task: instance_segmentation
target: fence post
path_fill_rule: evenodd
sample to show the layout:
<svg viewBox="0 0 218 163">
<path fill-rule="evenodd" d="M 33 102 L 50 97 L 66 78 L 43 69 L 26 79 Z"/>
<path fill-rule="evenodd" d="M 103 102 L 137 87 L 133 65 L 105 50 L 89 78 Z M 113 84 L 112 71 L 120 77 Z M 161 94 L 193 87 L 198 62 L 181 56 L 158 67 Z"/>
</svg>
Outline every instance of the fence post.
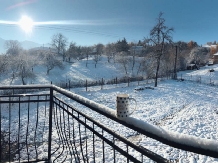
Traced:
<svg viewBox="0 0 218 163">
<path fill-rule="evenodd" d="M 69 92 L 70 90 L 70 79 L 69 81 Z"/>
<path fill-rule="evenodd" d="M 51 138 L 52 134 L 52 118 L 53 104 L 53 89 L 51 85 L 50 90 L 50 101 L 49 116 L 49 128 L 48 143 L 48 160 L 51 161 L 51 142 L 52 136 Z"/>
<path fill-rule="evenodd" d="M 66 83 L 66 90 L 67 88 L 67 81 Z"/>
<path fill-rule="evenodd" d="M 51 84 L 52 86 L 52 82 L 51 80 Z"/>
<path fill-rule="evenodd" d="M 117 76 L 116 78 L 116 87 L 117 85 Z"/>
<path fill-rule="evenodd" d="M 87 87 L 88 83 L 87 82 L 87 78 L 86 81 L 86 93 L 87 91 Z"/>
<path fill-rule="evenodd" d="M 103 83 L 104 85 L 103 80 L 103 79 L 102 77 L 101 86 L 101 91 L 103 88 Z"/>
</svg>

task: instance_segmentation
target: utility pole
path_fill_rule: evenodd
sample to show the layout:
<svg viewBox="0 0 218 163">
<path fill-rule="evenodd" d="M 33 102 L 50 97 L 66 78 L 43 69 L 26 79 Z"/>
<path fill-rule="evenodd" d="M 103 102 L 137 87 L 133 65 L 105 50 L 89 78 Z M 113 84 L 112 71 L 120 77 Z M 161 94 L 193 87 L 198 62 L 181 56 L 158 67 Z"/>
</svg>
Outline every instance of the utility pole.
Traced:
<svg viewBox="0 0 218 163">
<path fill-rule="evenodd" d="M 173 79 L 176 80 L 177 78 L 177 72 L 176 68 L 177 62 L 177 51 L 178 45 L 175 46 L 176 48 L 175 60 L 174 71 L 174 75 Z"/>
</svg>

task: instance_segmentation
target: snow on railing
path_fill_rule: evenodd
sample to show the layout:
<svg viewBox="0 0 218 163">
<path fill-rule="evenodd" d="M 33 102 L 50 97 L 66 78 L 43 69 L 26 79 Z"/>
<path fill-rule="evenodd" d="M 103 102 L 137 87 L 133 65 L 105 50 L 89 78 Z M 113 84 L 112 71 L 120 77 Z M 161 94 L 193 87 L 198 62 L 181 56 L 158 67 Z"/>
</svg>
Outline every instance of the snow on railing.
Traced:
<svg viewBox="0 0 218 163">
<path fill-rule="evenodd" d="M 145 135 L 152 138 L 157 140 L 165 144 L 181 149 L 189 151 L 200 154 L 207 155 L 213 157 L 218 158 L 218 141 L 202 138 L 180 133 L 170 131 L 160 127 L 155 126 L 146 122 L 132 117 L 128 117 L 122 120 L 117 118 L 115 110 L 100 104 L 76 94 L 58 87 L 53 85 L 52 88 L 58 92 L 63 94 L 84 105 L 89 107 L 97 112 L 106 116 L 124 125 Z"/>
<path fill-rule="evenodd" d="M 130 128 L 149 137 L 168 145 L 173 147 L 192 152 L 209 156 L 216 158 L 218 158 L 218 141 L 214 140 L 211 140 L 203 138 L 195 137 L 190 135 L 173 132 L 160 127 L 155 126 L 146 122 L 135 118 L 129 117 L 125 119 L 119 119 L 117 118 L 115 109 L 110 108 L 83 97 L 79 95 L 53 85 L 36 85 L 22 86 L 18 85 L 20 86 L 2 86 L 1 85 L 0 90 L 11 89 L 29 89 L 34 88 L 34 89 L 38 88 L 41 89 L 46 88 L 50 88 L 51 92 L 55 91 L 64 95 L 78 102 L 83 105 L 88 107 L 93 110 L 109 118 Z M 55 92 L 54 95 L 55 97 Z"/>
</svg>

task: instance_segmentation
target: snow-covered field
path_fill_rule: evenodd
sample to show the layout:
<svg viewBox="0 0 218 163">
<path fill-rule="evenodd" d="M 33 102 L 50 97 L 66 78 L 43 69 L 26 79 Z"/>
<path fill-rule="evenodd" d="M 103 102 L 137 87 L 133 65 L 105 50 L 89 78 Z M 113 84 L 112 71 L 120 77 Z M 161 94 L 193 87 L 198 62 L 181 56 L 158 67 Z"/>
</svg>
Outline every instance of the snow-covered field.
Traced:
<svg viewBox="0 0 218 163">
<path fill-rule="evenodd" d="M 170 80 L 168 81 L 163 81 L 159 83 L 158 87 L 153 90 L 151 89 L 146 89 L 139 91 L 134 90 L 137 86 L 133 86 L 127 87 L 127 86 L 111 88 L 100 90 L 100 88 L 95 88 L 98 89 L 86 92 L 81 89 L 72 90 L 81 95 L 87 98 L 115 109 L 116 94 L 123 93 L 129 94 L 129 95 L 137 100 L 137 110 L 131 115 L 133 117 L 175 132 L 186 134 L 202 138 L 217 140 L 218 136 L 218 125 L 217 121 L 218 115 L 218 102 L 216 98 L 218 94 L 216 87 L 208 86 L 188 81 L 180 82 Z M 143 136 L 140 141 L 145 147 L 157 153 L 161 153 L 166 158 L 174 160 L 185 160 L 188 162 L 191 160 L 195 160 L 198 162 L 218 162 L 218 159 L 213 159 L 208 157 L 193 155 L 193 153 L 188 153 L 169 147 L 164 151 L 162 146 L 158 147 L 156 142 Z M 141 87 L 148 86 L 147 84 L 139 86 Z"/>
<path fill-rule="evenodd" d="M 201 138 L 216 140 L 218 139 L 218 102 L 216 98 L 218 95 L 217 87 L 195 82 L 185 81 L 164 80 L 158 83 L 158 87 L 151 89 L 146 89 L 138 91 L 134 89 L 137 88 L 153 87 L 153 84 L 146 84 L 146 81 L 140 83 L 139 87 L 136 83 L 131 83 L 129 87 L 125 84 L 115 85 L 105 85 L 102 91 L 100 87 L 96 87 L 88 88 L 87 93 L 84 88 L 79 88 L 71 89 L 71 91 L 82 96 L 115 110 L 116 106 L 116 95 L 120 93 L 125 93 L 136 99 L 137 103 L 137 110 L 131 115 L 133 117 L 154 125 L 174 132 L 195 136 Z M 71 66 L 69 65 L 63 70 L 56 71 L 52 70 L 49 76 L 43 75 L 44 71 L 39 71 L 36 79 L 33 83 L 46 83 L 52 80 L 56 82 L 62 80 L 66 81 L 70 78 L 81 80 L 89 79 L 92 80 L 101 79 L 102 77 L 110 79 L 110 78 L 115 77 L 121 74 L 123 75 L 121 69 L 118 69 L 117 65 L 105 64 L 107 61 L 103 61 L 98 65 L 96 70 L 93 65 L 90 64 L 88 68 L 85 68 L 85 60 L 84 63 L 76 63 Z M 140 135 L 133 140 L 140 145 L 162 156 L 175 162 L 189 162 L 206 163 L 218 162 L 218 159 L 211 158 L 206 156 L 193 154 L 194 153 L 179 150 L 160 143 L 145 136 Z M 214 65 L 215 66 L 201 68 L 200 70 L 186 71 L 178 73 L 178 78 L 180 75 L 192 77 L 200 75 L 202 79 L 210 79 L 211 76 L 214 80 L 218 80 L 218 74 L 216 74 L 218 70 L 218 66 Z M 83 112 L 94 118 L 107 126 L 111 126 L 111 122 L 101 118 L 101 116 L 97 114 L 89 114 L 89 112 L 78 105 L 78 108 Z M 120 132 L 124 129 L 116 125 L 116 127 L 112 127 L 116 132 Z M 1 84 L 8 84 L 9 80 L 1 78 Z M 67 98 L 62 99 L 76 105 Z M 209 71 L 212 68 L 216 71 L 211 73 Z M 16 80 L 16 84 L 20 80 Z M 108 160 L 109 162 L 113 160 Z"/>
<path fill-rule="evenodd" d="M 218 65 L 213 65 L 209 66 L 202 67 L 198 70 L 192 70 L 182 71 L 178 73 L 178 79 L 183 78 L 187 80 L 196 81 L 200 83 L 211 85 L 215 85 L 218 86 Z M 211 72 L 209 71 L 212 70 Z"/>
</svg>

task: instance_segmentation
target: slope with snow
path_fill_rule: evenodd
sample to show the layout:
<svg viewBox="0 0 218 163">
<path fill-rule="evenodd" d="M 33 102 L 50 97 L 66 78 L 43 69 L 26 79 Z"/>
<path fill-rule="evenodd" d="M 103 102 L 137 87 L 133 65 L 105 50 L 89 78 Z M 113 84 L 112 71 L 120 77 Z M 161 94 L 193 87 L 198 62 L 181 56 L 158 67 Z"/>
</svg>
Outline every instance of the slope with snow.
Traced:
<svg viewBox="0 0 218 163">
<path fill-rule="evenodd" d="M 86 63 L 87 61 L 85 59 L 81 61 L 72 63 L 64 62 L 63 61 L 64 67 L 64 69 L 55 68 L 50 71 L 48 76 L 46 73 L 46 67 L 42 66 L 37 66 L 33 68 L 34 73 L 35 71 L 36 78 L 34 79 L 29 79 L 25 80 L 27 84 L 48 84 L 52 82 L 54 84 L 61 83 L 68 83 L 69 79 L 72 82 L 84 81 L 88 80 L 89 81 L 97 81 L 102 79 L 102 78 L 106 79 L 110 79 L 118 77 L 119 78 L 125 76 L 125 74 L 120 65 L 116 63 L 108 63 L 106 57 L 103 57 L 99 62 L 96 67 L 95 69 L 95 65 L 94 62 L 91 57 L 88 61 L 87 67 L 86 68 Z M 18 84 L 18 85 L 22 83 L 20 78 L 16 77 L 12 82 L 12 78 L 9 73 L 8 75 L 4 76 L 0 76 L 0 84 L 5 85 L 10 85 L 10 84 L 14 85 Z"/>
<path fill-rule="evenodd" d="M 116 95 L 122 93 L 128 94 L 137 100 L 137 109 L 132 115 L 132 117 L 164 129 L 174 132 L 211 140 L 218 140 L 218 125 L 217 121 L 218 115 L 218 102 L 216 98 L 218 95 L 217 87 L 195 82 L 183 81 L 166 80 L 158 83 L 158 86 L 153 89 L 135 90 L 138 83 L 131 83 L 129 87 L 125 84 L 117 85 L 105 85 L 102 91 L 100 87 L 96 87 L 88 88 L 87 93 L 84 88 L 77 88 L 71 89 L 71 91 L 86 98 L 113 109 L 116 110 Z M 85 59 L 84 61 L 66 65 L 65 70 L 52 70 L 50 75 L 46 76 L 43 68 L 41 66 L 33 70 L 37 72 L 37 79 L 33 82 L 42 84 L 53 80 L 54 82 L 65 81 L 69 79 L 80 80 L 84 80 L 88 79 L 93 80 L 99 79 L 103 77 L 108 79 L 124 73 L 113 64 L 106 64 L 106 60 L 101 61 L 97 66 L 97 68 L 94 68 L 94 64 L 90 63 L 86 69 L 85 64 Z M 203 163 L 218 162 L 218 159 L 217 159 L 180 150 L 167 146 L 140 134 L 135 137 L 129 137 L 130 140 L 163 156 L 166 158 L 175 162 L 196 162 Z M 98 114 L 90 113 L 89 110 L 76 104 L 67 98 L 62 99 L 77 107 L 83 112 L 123 135 L 127 136 L 131 133 L 126 133 L 125 129 L 120 124 L 113 124 Z M 180 72 L 177 76 L 181 75 L 194 78 L 201 75 L 201 78 L 208 79 L 211 75 L 208 70 L 212 68 L 216 71 L 213 74 L 213 80 L 218 79 L 216 72 L 218 69 L 217 65 L 210 67 L 204 67 L 198 70 Z M 146 84 L 146 81 L 140 82 L 140 88 L 153 87 L 153 84 Z"/>
</svg>

